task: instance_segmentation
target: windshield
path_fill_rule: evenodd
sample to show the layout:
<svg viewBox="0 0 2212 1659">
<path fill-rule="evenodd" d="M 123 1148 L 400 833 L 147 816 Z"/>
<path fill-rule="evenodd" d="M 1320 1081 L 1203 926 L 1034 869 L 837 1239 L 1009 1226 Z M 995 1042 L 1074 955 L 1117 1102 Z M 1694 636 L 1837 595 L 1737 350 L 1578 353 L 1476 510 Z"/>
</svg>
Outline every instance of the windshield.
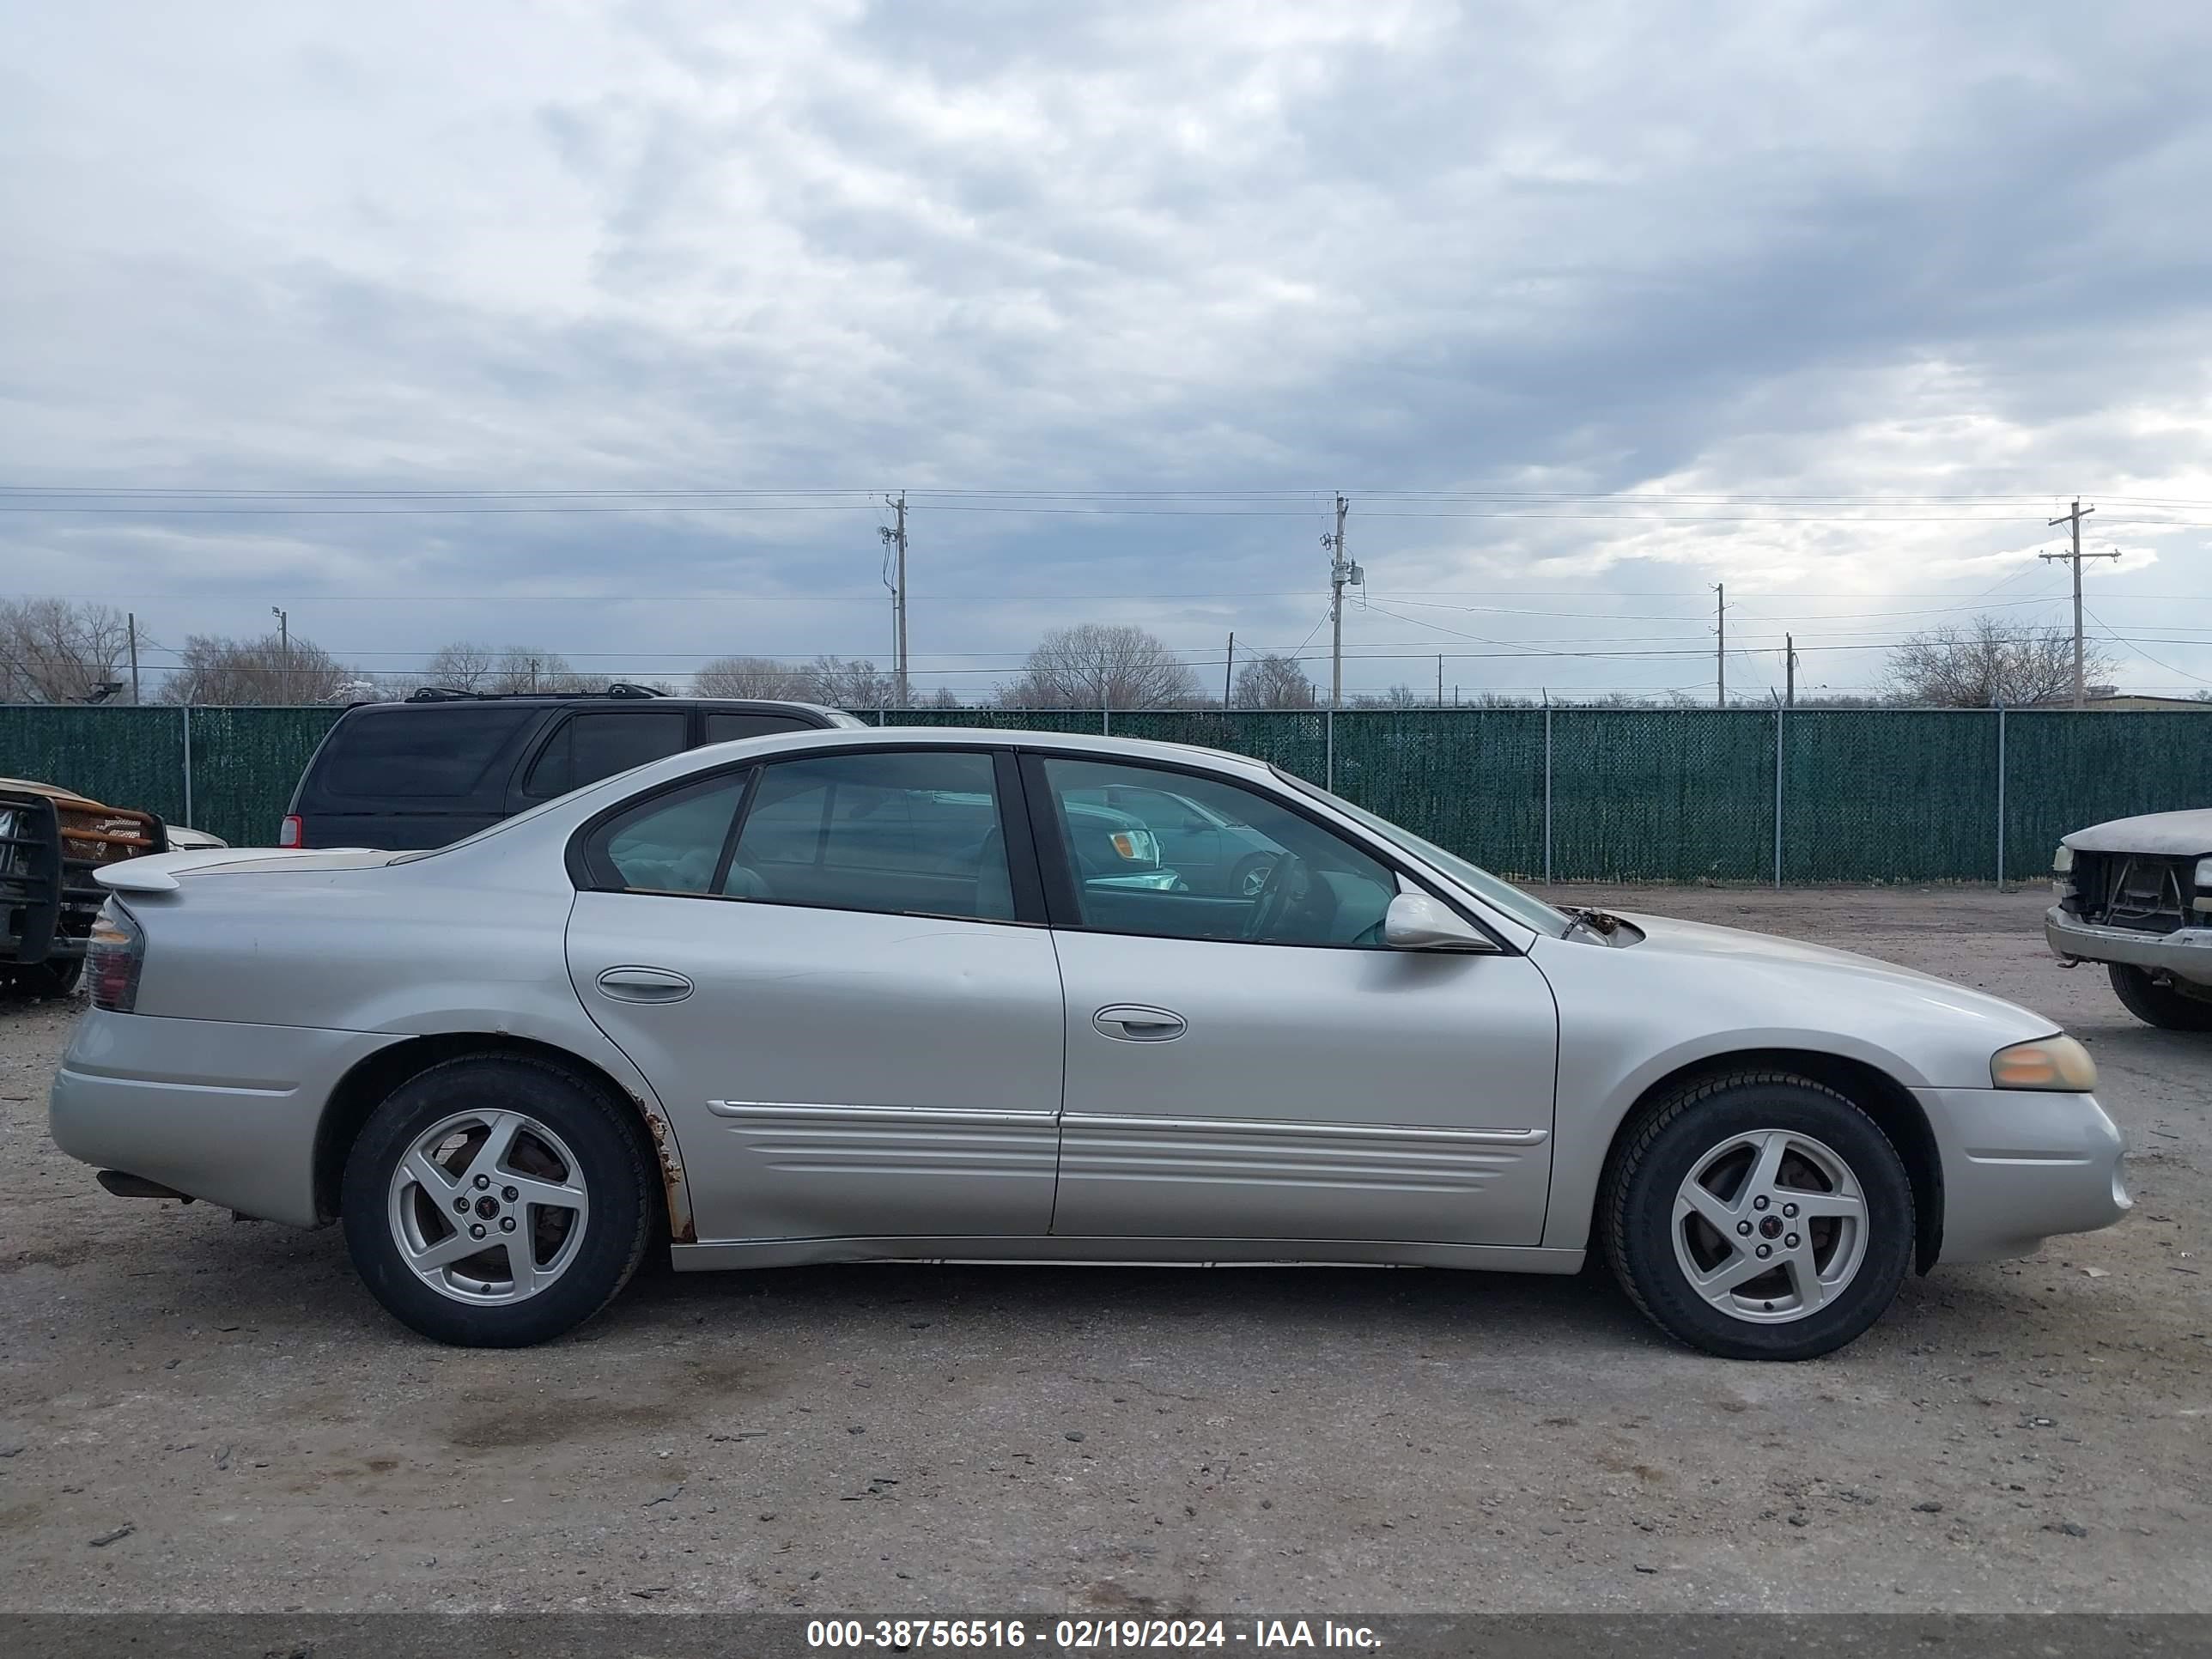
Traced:
<svg viewBox="0 0 2212 1659">
<path fill-rule="evenodd" d="M 1311 797 L 1325 802 L 1425 863 L 1430 864 L 1504 914 L 1539 932 L 1553 937 L 1565 937 L 1572 924 L 1561 912 L 1468 860 L 1279 768 L 1271 768 L 1279 778 Z"/>
</svg>

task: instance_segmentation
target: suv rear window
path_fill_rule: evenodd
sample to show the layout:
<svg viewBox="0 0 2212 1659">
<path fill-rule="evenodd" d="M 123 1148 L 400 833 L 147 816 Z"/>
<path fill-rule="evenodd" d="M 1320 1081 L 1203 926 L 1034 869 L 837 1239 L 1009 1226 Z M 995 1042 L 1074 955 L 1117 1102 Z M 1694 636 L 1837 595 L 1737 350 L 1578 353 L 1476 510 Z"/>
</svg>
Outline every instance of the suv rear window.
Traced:
<svg viewBox="0 0 2212 1659">
<path fill-rule="evenodd" d="M 420 712 L 398 710 L 364 712 L 337 726 L 313 781 L 318 793 L 338 797 L 411 799 L 465 796 L 474 792 L 507 743 L 538 711 L 523 704 L 459 708 L 446 706 Z"/>
</svg>

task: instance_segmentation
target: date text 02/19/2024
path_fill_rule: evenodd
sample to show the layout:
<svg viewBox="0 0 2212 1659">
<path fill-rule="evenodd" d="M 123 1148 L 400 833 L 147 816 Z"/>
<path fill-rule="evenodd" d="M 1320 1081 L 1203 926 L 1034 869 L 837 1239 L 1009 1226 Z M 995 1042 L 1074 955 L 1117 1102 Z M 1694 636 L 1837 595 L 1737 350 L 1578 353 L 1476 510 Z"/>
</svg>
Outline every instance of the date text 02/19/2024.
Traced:
<svg viewBox="0 0 2212 1659">
<path fill-rule="evenodd" d="M 1232 1626 L 1221 1620 L 1062 1618 L 1049 1624 L 1018 1619 L 811 1620 L 806 1627 L 806 1645 L 814 1650 L 870 1650 L 1037 1649 L 1069 1651 L 1191 1650 L 1237 1647 L 1262 1650 L 1311 1648 L 1369 1650 L 1381 1645 L 1377 1634 L 1368 1626 L 1329 1620 L 1255 1619 Z"/>
</svg>

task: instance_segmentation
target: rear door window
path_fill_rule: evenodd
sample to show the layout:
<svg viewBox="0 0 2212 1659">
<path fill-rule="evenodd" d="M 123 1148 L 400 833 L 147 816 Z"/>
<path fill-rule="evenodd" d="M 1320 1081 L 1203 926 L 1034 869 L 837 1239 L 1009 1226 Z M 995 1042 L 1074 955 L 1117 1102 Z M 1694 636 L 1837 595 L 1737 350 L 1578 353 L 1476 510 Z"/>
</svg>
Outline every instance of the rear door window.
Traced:
<svg viewBox="0 0 2212 1659">
<path fill-rule="evenodd" d="M 738 835 L 723 890 L 730 895 L 805 906 L 1007 921 L 1016 915 L 991 757 L 981 753 L 927 750 L 806 758 L 768 765 Z"/>
<path fill-rule="evenodd" d="M 568 715 L 535 762 L 525 785 L 525 793 L 539 799 L 561 795 L 630 768 L 684 751 L 686 745 L 686 714 L 676 709 L 580 710 Z"/>
<path fill-rule="evenodd" d="M 504 759 L 508 744 L 540 711 L 525 705 L 469 707 L 434 706 L 419 709 L 365 712 L 343 721 L 336 730 L 307 793 L 309 796 L 368 799 L 469 797 L 487 787 L 487 773 Z M 493 781 L 500 793 L 505 787 L 503 774 Z"/>
</svg>

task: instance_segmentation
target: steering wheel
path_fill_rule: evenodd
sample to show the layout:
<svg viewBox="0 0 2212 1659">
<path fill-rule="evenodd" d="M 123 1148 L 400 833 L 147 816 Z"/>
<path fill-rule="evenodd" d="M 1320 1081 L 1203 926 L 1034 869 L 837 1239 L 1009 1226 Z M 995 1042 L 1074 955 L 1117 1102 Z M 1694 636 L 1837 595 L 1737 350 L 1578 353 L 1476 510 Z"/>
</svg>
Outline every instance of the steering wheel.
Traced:
<svg viewBox="0 0 2212 1659">
<path fill-rule="evenodd" d="M 1286 851 L 1276 859 L 1255 898 L 1244 934 L 1248 941 L 1263 941 L 1277 932 L 1295 905 L 1303 902 L 1311 891 L 1311 873 L 1304 860 Z"/>
</svg>

